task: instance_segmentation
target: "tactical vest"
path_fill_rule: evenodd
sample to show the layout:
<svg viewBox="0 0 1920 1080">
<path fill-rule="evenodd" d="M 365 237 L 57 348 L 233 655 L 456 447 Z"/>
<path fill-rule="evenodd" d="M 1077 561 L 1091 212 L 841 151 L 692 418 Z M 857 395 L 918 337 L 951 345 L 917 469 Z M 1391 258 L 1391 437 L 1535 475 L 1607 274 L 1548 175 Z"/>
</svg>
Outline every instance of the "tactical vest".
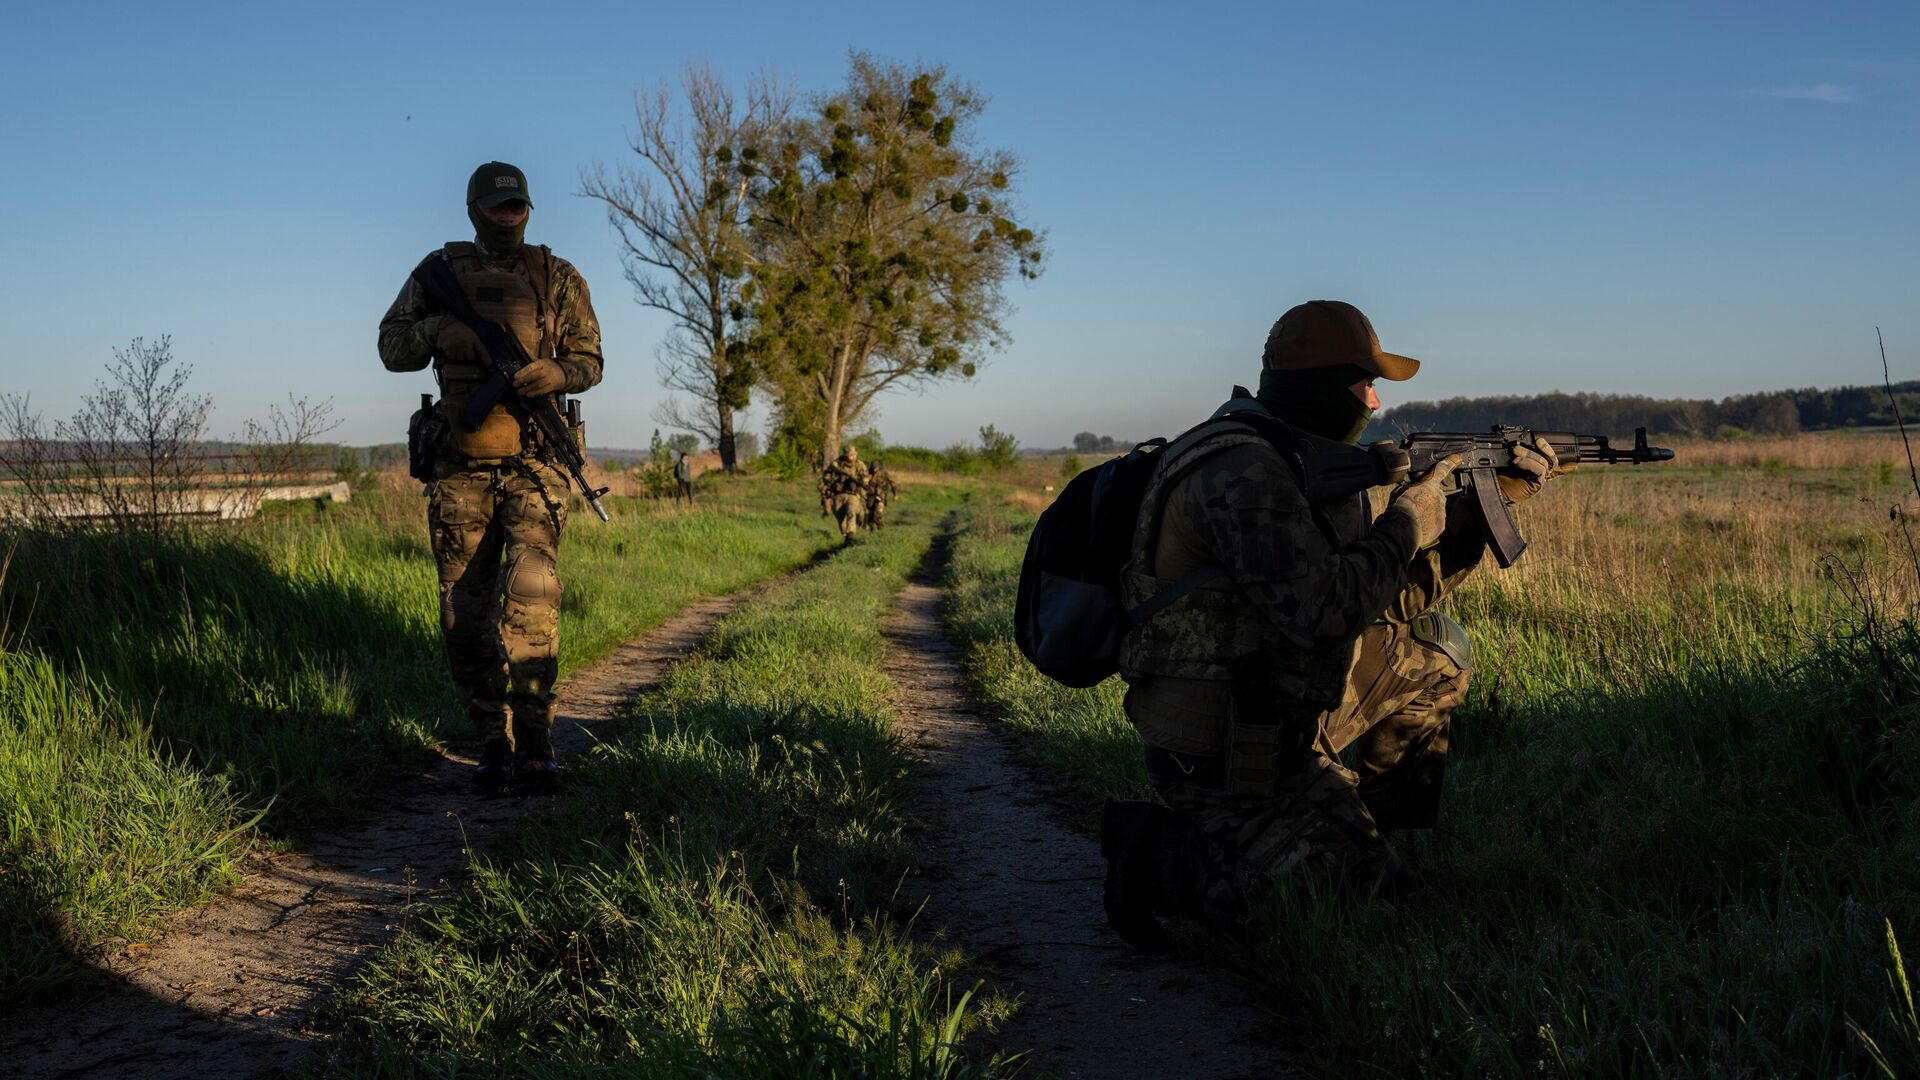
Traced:
<svg viewBox="0 0 1920 1080">
<path fill-rule="evenodd" d="M 553 356 L 556 316 L 552 299 L 553 257 L 547 246 L 523 245 L 515 269 L 489 270 L 483 265 L 473 242 L 449 242 L 442 249 L 470 303 L 481 317 L 496 322 L 514 334 L 531 357 L 542 359 Z M 508 394 L 494 404 L 479 429 L 468 431 L 456 418 L 475 392 L 493 377 L 492 367 L 453 362 L 435 353 L 434 368 L 441 390 L 440 408 L 452 431 L 452 449 L 471 461 L 498 460 L 517 456 L 531 449 L 529 434 L 531 419 L 516 397 Z"/>
<path fill-rule="evenodd" d="M 1127 680 L 1157 676 L 1232 683 L 1236 669 L 1254 663 L 1282 697 L 1323 709 L 1338 700 L 1351 660 L 1353 642 L 1302 649 L 1287 642 L 1224 574 L 1181 596 L 1128 634 L 1122 644 L 1118 667 Z M 1270 448 L 1287 460 L 1289 454 L 1247 422 L 1234 419 L 1232 413 L 1250 406 L 1235 401 L 1169 445 L 1143 497 L 1133 539 L 1134 556 L 1121 573 L 1122 599 L 1132 609 L 1175 582 L 1157 575 L 1160 532 L 1168 497 L 1205 460 L 1232 447 L 1253 445 Z M 1364 493 L 1331 505 L 1313 508 L 1312 521 L 1335 549 L 1363 536 L 1370 525 Z M 1311 436 L 1299 435 L 1301 452 L 1310 450 Z M 1297 458 L 1285 462 L 1299 476 Z"/>
</svg>

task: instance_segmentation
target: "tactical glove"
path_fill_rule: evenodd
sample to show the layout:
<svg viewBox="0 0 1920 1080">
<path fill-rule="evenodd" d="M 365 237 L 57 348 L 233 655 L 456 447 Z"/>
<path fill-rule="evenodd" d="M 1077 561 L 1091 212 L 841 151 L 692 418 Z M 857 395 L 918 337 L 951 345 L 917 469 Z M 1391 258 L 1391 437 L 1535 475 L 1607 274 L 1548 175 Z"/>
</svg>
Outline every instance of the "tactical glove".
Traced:
<svg viewBox="0 0 1920 1080">
<path fill-rule="evenodd" d="M 566 373 L 557 361 L 548 358 L 534 361 L 515 373 L 513 383 L 514 392 L 523 397 L 535 397 L 550 394 L 565 388 L 567 380 Z"/>
<path fill-rule="evenodd" d="M 483 345 L 471 329 L 457 319 L 442 317 L 436 336 L 435 350 L 443 360 L 453 363 L 480 366 L 486 365 L 489 361 Z"/>
<path fill-rule="evenodd" d="M 1413 522 L 1417 549 L 1424 550 L 1438 542 L 1446 528 L 1447 510 L 1447 493 L 1441 489 L 1463 460 L 1459 455 L 1451 455 L 1438 462 L 1421 478 L 1405 485 L 1395 494 L 1390 510 L 1397 509 L 1406 514 Z"/>
<path fill-rule="evenodd" d="M 1550 443 L 1544 437 L 1536 436 L 1532 447 L 1517 443 L 1512 446 L 1513 464 L 1497 473 L 1496 479 L 1503 496 L 1508 503 L 1522 502 L 1538 494 L 1547 480 L 1574 470 L 1578 466 L 1573 464 L 1562 465 Z"/>
</svg>

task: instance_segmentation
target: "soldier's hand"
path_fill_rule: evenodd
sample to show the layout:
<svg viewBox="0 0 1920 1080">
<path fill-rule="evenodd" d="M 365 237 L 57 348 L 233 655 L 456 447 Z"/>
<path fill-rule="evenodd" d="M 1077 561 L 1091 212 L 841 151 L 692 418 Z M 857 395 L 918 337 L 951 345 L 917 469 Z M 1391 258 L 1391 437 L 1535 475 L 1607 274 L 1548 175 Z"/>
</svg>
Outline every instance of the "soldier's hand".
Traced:
<svg viewBox="0 0 1920 1080">
<path fill-rule="evenodd" d="M 513 385 L 514 392 L 524 397 L 536 397 L 557 392 L 566 386 L 566 374 L 557 361 L 546 357 L 527 365 L 514 374 Z"/>
<path fill-rule="evenodd" d="M 1512 448 L 1513 464 L 1497 473 L 1495 478 L 1507 503 L 1518 503 L 1537 495 L 1548 480 L 1574 470 L 1577 466 L 1573 464 L 1562 465 L 1548 439 L 1537 435 L 1532 446 L 1516 443 Z"/>
<path fill-rule="evenodd" d="M 1405 513 L 1413 522 L 1417 549 L 1424 550 L 1438 542 L 1446 527 L 1447 511 L 1447 493 L 1441 489 L 1464 460 L 1460 455 L 1450 455 L 1436 463 L 1424 476 L 1403 486 L 1395 495 L 1390 509 Z"/>
<path fill-rule="evenodd" d="M 473 365 L 484 365 L 489 363 L 484 347 L 473 331 L 457 319 L 440 316 L 440 323 L 435 340 L 435 350 L 445 361 Z"/>
</svg>

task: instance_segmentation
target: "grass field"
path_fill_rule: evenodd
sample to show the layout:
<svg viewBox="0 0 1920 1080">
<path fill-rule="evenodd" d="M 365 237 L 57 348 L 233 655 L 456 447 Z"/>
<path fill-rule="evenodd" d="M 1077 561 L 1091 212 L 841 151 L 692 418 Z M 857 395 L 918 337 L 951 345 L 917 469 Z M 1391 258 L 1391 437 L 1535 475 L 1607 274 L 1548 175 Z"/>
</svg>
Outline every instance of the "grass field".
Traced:
<svg viewBox="0 0 1920 1080">
<path fill-rule="evenodd" d="M 0 914 L 14 929 L 0 946 L 0 1001 L 35 993 L 72 975 L 72 957 L 113 940 L 149 937 L 168 911 L 196 902 L 232 880 L 249 845 L 291 841 L 313 825 L 353 812 L 362 794 L 466 726 L 446 678 L 438 637 L 434 578 L 418 494 L 377 493 L 327 513 L 302 512 L 155 540 L 84 534 L 0 536 L 9 558 L 0 585 Z M 616 500 L 610 527 L 576 511 L 563 552 L 562 668 L 575 668 L 704 595 L 726 592 L 800 564 L 838 537 L 791 485 L 720 481 L 699 514 L 639 501 Z"/>
<path fill-rule="evenodd" d="M 337 1010 L 363 1048 L 334 1066 L 344 1073 L 406 1076 L 581 1075 L 616 1064 L 645 1076 L 952 1076 L 972 1073 L 953 1049 L 960 1034 L 999 1003 L 971 1000 L 968 984 L 952 982 L 957 957 L 913 945 L 889 908 L 905 866 L 900 805 L 909 764 L 891 728 L 878 620 L 928 547 L 938 494 L 926 491 L 902 509 L 895 523 L 738 609 L 574 771 L 559 809 L 519 826 L 504 849 L 478 859 L 469 886 L 455 901 L 428 911 L 363 973 Z"/>
<path fill-rule="evenodd" d="M 1326 1075 L 1573 1076 L 1920 1075 L 1920 1019 L 1903 987 L 1917 972 L 1889 942 L 1920 943 L 1920 641 L 1911 618 L 1916 572 L 1887 517 L 1906 477 L 1871 465 L 1830 468 L 1593 469 L 1557 483 L 1519 515 L 1532 547 L 1512 571 L 1483 568 L 1447 606 L 1471 631 L 1480 655 L 1471 695 L 1457 715 L 1443 834 L 1403 840 L 1420 886 L 1397 910 L 1297 892 L 1275 897 L 1238 941 L 1202 939 L 1214 958 L 1246 978 L 1296 1036 L 1303 1064 Z M 1011 643 L 1012 590 L 1030 516 L 1010 505 L 977 515 L 953 562 L 951 620 L 968 641 L 975 682 L 1018 735 L 1028 759 L 1056 773 L 1064 796 L 1090 813 L 1099 798 L 1145 794 L 1136 741 L 1120 710 L 1117 680 L 1087 692 L 1060 689 L 1024 665 Z"/>
</svg>

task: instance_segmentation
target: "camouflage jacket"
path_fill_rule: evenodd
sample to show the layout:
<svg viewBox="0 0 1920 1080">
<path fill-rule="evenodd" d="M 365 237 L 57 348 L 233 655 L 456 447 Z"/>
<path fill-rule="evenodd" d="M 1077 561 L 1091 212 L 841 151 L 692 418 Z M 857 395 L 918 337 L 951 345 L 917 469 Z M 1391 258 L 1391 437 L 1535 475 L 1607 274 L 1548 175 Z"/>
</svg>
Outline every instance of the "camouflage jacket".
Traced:
<svg viewBox="0 0 1920 1080">
<path fill-rule="evenodd" d="M 870 473 L 867 483 L 867 492 L 871 498 L 882 502 L 890 500 L 896 497 L 897 491 L 895 484 L 888 472 L 882 469 L 876 469 Z"/>
<path fill-rule="evenodd" d="M 856 460 L 850 463 L 837 460 L 824 467 L 819 484 L 823 493 L 828 495 L 863 494 L 869 474 L 865 463 Z"/>
<path fill-rule="evenodd" d="M 586 282 L 574 266 L 554 255 L 549 289 L 552 297 L 554 358 L 566 374 L 565 392 L 578 394 L 600 383 L 604 365 L 600 329 Z M 410 275 L 379 324 L 378 349 L 383 364 L 389 371 L 406 372 L 422 370 L 432 362 L 438 323 L 435 306 Z M 481 264 L 485 269 L 510 271 L 528 276 L 522 255 L 493 259 L 481 249 Z"/>
<path fill-rule="evenodd" d="M 1411 522 L 1397 512 L 1374 521 L 1366 495 L 1329 507 L 1309 507 L 1294 467 L 1261 438 L 1245 437 L 1203 456 L 1186 474 L 1166 485 L 1157 535 L 1142 558 L 1144 575 L 1126 599 L 1137 604 L 1152 583 L 1174 581 L 1208 564 L 1225 568 L 1225 574 L 1164 611 L 1128 637 L 1120 666 L 1129 681 L 1126 709 L 1148 743 L 1195 755 L 1224 753 L 1231 694 L 1231 664 L 1255 658 L 1274 674 L 1277 690 L 1313 711 L 1332 707 L 1341 697 L 1355 642 L 1367 626 L 1379 619 L 1409 621 L 1451 590 L 1479 561 L 1485 544 L 1467 512 L 1435 548 L 1416 553 Z M 1204 452 L 1205 441 L 1187 452 Z"/>
</svg>

